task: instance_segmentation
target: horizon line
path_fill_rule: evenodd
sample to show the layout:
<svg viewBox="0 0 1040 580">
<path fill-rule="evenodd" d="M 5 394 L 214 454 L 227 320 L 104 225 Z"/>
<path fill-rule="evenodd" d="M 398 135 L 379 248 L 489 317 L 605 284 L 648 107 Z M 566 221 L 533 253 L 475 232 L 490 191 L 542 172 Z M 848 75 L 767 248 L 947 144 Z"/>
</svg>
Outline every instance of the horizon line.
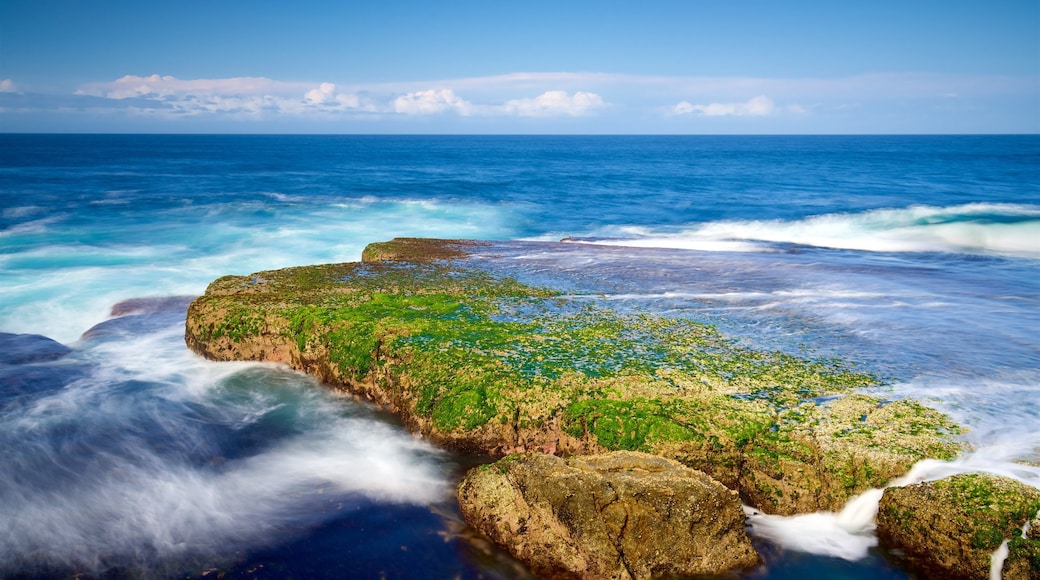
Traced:
<svg viewBox="0 0 1040 580">
<path fill-rule="evenodd" d="M 1030 132 L 975 132 L 967 133 L 955 132 L 945 133 L 927 132 L 829 133 L 653 133 L 515 133 L 508 132 L 498 133 L 431 132 L 429 133 L 391 132 L 195 132 L 107 131 L 0 131 L 0 136 L 31 135 L 42 136 L 46 135 L 63 136 L 83 135 L 88 136 L 266 136 L 390 137 L 809 137 L 854 136 L 870 137 L 925 136 L 1040 136 L 1040 131 Z"/>
</svg>

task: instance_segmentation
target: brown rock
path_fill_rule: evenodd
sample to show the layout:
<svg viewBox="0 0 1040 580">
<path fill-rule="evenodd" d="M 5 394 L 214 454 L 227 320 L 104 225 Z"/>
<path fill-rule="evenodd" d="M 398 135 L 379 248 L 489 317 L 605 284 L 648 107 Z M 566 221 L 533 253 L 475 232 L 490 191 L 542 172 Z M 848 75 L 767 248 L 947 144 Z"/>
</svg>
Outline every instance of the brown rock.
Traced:
<svg viewBox="0 0 1040 580">
<path fill-rule="evenodd" d="M 904 550 L 923 578 L 989 578 L 992 555 L 1005 540 L 1009 540 L 1010 554 L 1005 562 L 1003 578 L 1007 580 L 1040 578 L 1040 541 L 1021 537 L 1023 525 L 1040 511 L 1040 490 L 1012 479 L 984 474 L 963 474 L 940 480 L 886 490 L 880 503 L 878 517 L 878 534 L 882 541 Z"/>
<path fill-rule="evenodd" d="M 755 565 L 759 560 L 745 532 L 745 516 L 736 493 L 704 474 L 667 459 L 637 452 L 616 452 L 600 455 L 563 458 L 537 453 L 516 454 L 493 464 L 471 470 L 459 486 L 459 502 L 466 521 L 530 566 L 538 574 L 551 577 L 631 579 L 719 573 Z"/>
<path fill-rule="evenodd" d="M 395 238 L 391 241 L 372 243 L 365 247 L 362 254 L 362 261 L 367 263 L 403 261 L 419 263 L 463 257 L 468 254 L 468 248 L 482 244 L 472 240 L 446 240 L 423 238 Z"/>
</svg>

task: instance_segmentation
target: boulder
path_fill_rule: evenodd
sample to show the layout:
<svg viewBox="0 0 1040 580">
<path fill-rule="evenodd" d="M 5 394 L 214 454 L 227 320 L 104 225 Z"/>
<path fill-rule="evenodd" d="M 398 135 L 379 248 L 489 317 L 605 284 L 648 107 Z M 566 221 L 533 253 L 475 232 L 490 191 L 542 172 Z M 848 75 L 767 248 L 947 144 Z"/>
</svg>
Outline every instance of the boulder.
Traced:
<svg viewBox="0 0 1040 580">
<path fill-rule="evenodd" d="M 536 574 L 553 577 L 629 579 L 718 574 L 755 565 L 759 560 L 745 531 L 745 517 L 738 495 L 708 476 L 672 460 L 636 452 L 618 452 L 565 459 L 542 453 L 531 452 L 507 457 L 497 462 L 470 470 L 458 487 L 460 508 L 467 522 L 532 568 Z"/>
<path fill-rule="evenodd" d="M 985 579 L 990 577 L 991 557 L 1004 541 L 1008 541 L 1009 554 L 1003 565 L 1003 578 L 1007 580 L 1032 579 L 1040 578 L 1040 541 L 1034 537 L 1023 537 L 1023 526 L 1040 513 L 1040 490 L 1013 479 L 985 474 L 963 474 L 936 481 L 886 489 L 879 506 L 878 519 L 878 536 L 884 543 L 902 549 L 924 578 Z"/>
</svg>

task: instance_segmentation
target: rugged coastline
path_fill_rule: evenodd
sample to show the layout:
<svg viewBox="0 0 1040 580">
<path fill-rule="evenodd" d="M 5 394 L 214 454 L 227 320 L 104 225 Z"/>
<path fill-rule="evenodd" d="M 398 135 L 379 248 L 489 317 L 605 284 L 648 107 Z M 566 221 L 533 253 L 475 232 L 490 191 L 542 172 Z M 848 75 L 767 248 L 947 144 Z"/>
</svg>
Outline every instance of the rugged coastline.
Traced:
<svg viewBox="0 0 1040 580">
<path fill-rule="evenodd" d="M 593 300 L 576 300 L 551 286 L 531 285 L 481 266 L 472 258 L 495 259 L 495 244 L 455 240 L 399 239 L 366 247 L 361 263 L 310 266 L 218 279 L 189 307 L 185 339 L 191 350 L 215 360 L 259 360 L 283 363 L 394 411 L 412 431 L 450 448 L 502 457 L 533 452 L 571 457 L 631 450 L 665 458 L 704 473 L 736 493 L 742 501 L 768 513 L 789 514 L 839 509 L 851 496 L 886 483 L 923 458 L 950 459 L 962 449 L 957 437 L 962 429 L 937 411 L 910 400 L 887 401 L 855 392 L 878 381 L 838 360 L 819 361 L 739 346 L 709 325 L 647 313 L 618 312 Z"/>
</svg>

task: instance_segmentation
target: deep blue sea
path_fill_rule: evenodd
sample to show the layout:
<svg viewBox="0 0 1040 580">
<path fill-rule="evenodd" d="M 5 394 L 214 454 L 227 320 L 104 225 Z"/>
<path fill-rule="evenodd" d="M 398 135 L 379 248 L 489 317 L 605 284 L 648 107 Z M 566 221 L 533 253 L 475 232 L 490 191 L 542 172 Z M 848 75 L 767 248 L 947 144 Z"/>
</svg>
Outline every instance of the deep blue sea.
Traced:
<svg viewBox="0 0 1040 580">
<path fill-rule="evenodd" d="M 962 471 L 990 471 L 1040 486 L 1040 283 L 1040 136 L 718 136 L 714 137 L 5 135 L 0 141 L 0 577 L 346 578 L 523 578 L 524 569 L 463 525 L 454 503 L 451 486 L 476 458 L 453 455 L 410 436 L 393 418 L 278 365 L 209 362 L 189 353 L 182 340 L 186 304 L 217 277 L 296 265 L 358 260 L 365 244 L 401 236 L 568 242 L 566 252 L 541 252 L 538 244 L 518 244 L 509 259 L 522 278 L 595 291 L 606 302 L 711 322 L 735 339 L 755 346 L 845 358 L 883 378 L 880 396 L 921 398 L 967 424 L 973 451 L 950 463 L 924 462 L 909 476 L 916 481 Z M 742 578 L 912 578 L 898 558 L 877 544 L 871 524 L 877 494 L 865 494 L 841 513 L 787 518 L 753 516 L 749 525 L 767 563 Z"/>
</svg>

